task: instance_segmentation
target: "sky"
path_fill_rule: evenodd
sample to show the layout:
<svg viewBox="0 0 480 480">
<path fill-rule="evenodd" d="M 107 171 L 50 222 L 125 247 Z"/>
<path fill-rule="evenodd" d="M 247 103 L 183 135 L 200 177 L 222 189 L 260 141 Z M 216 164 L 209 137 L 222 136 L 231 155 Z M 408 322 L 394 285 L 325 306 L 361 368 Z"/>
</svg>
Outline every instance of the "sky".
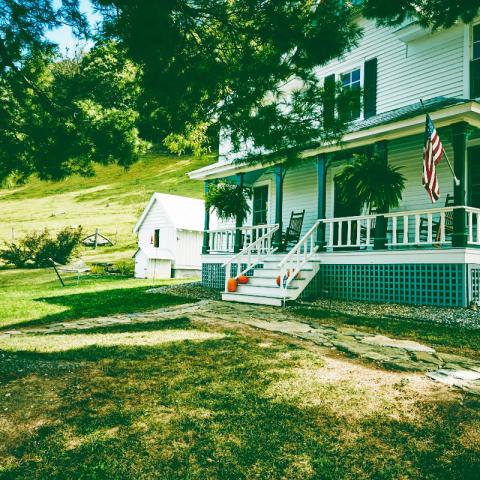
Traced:
<svg viewBox="0 0 480 480">
<path fill-rule="evenodd" d="M 70 27 L 66 26 L 61 26 L 63 27 L 48 31 L 46 35 L 48 39 L 58 44 L 62 54 L 72 57 L 77 49 L 88 49 L 92 46 L 91 42 L 80 41 L 74 37 Z M 82 12 L 86 14 L 89 21 L 92 27 L 101 19 L 101 16 L 97 13 L 93 11 L 90 0 L 80 0 L 80 8 Z M 57 9 L 61 4 L 61 0 L 54 0 L 53 4 Z"/>
</svg>

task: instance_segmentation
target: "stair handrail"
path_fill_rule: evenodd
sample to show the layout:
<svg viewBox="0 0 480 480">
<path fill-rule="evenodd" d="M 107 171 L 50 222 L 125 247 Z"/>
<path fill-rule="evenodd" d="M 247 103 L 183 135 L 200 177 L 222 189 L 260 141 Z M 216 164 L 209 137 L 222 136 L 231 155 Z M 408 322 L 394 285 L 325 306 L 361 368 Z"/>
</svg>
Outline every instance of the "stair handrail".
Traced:
<svg viewBox="0 0 480 480">
<path fill-rule="evenodd" d="M 234 256 L 221 265 L 225 268 L 225 291 L 228 292 L 228 281 L 230 278 L 237 278 L 250 270 L 267 256 L 274 253 L 278 248 L 272 246 L 272 238 L 279 228 L 278 223 L 270 226 L 269 230 Z M 237 274 L 233 277 L 231 275 L 231 267 L 235 262 L 237 265 Z M 241 264 L 247 264 L 246 268 L 241 269 Z"/>
<path fill-rule="evenodd" d="M 283 295 L 285 296 L 286 290 L 290 284 L 305 265 L 315 254 L 318 250 L 319 247 L 317 243 L 317 230 L 323 221 L 319 218 L 314 224 L 292 249 L 289 252 L 279 264 L 280 276 L 280 287 L 283 291 Z"/>
</svg>

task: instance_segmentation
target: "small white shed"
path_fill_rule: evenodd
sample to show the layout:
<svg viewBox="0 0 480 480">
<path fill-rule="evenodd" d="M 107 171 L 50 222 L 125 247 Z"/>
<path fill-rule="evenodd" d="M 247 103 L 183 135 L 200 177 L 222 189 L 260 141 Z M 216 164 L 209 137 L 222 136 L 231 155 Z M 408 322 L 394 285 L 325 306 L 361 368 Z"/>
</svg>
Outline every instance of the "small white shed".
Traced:
<svg viewBox="0 0 480 480">
<path fill-rule="evenodd" d="M 201 270 L 201 256 L 203 236 L 204 210 L 204 201 L 187 197 L 160 193 L 154 193 L 134 228 L 134 233 L 138 234 L 138 249 L 134 256 L 135 262 L 135 278 L 153 278 L 162 279 L 166 278 L 200 276 Z"/>
</svg>

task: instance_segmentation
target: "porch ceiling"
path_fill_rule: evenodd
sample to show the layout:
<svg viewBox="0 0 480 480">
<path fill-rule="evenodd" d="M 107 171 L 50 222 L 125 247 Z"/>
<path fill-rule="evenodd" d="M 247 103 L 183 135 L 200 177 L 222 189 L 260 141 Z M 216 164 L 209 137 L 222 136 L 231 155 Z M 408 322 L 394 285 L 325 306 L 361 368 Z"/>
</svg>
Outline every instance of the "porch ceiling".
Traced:
<svg viewBox="0 0 480 480">
<path fill-rule="evenodd" d="M 349 132 L 345 135 L 340 143 L 321 145 L 317 147 L 305 149 L 300 155 L 304 158 L 312 157 L 322 153 L 328 153 L 360 147 L 384 140 L 392 140 L 422 133 L 425 127 L 425 114 L 422 106 L 420 102 L 414 104 L 377 115 L 368 119 L 353 123 Z M 476 101 L 454 98 L 437 97 L 424 102 L 427 109 L 436 127 L 440 128 L 460 122 L 465 122 L 474 127 L 480 128 L 480 103 Z M 249 172 L 265 168 L 265 164 L 243 165 L 236 162 L 219 162 L 187 174 L 192 179 L 205 180 L 225 177 L 236 173 Z"/>
</svg>

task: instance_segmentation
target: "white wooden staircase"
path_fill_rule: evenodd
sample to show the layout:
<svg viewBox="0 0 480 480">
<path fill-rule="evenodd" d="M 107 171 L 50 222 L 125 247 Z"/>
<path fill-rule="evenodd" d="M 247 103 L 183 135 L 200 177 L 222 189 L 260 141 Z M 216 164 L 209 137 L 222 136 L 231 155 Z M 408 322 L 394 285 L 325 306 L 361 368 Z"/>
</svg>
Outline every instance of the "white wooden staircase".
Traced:
<svg viewBox="0 0 480 480">
<path fill-rule="evenodd" d="M 297 244 L 287 253 L 282 254 L 276 253 L 272 245 L 272 239 L 279 226 L 276 226 L 224 264 L 226 273 L 225 283 L 226 287 L 225 291 L 222 295 L 222 300 L 246 303 L 281 306 L 288 301 L 297 299 L 319 270 L 319 261 L 314 257 L 317 250 L 316 242 L 317 222 Z M 232 265 L 238 265 L 234 279 L 249 272 L 249 280 L 247 284 L 238 284 L 236 292 L 228 292 L 227 287 Z M 280 286 L 277 285 L 277 279 L 280 275 Z"/>
</svg>

